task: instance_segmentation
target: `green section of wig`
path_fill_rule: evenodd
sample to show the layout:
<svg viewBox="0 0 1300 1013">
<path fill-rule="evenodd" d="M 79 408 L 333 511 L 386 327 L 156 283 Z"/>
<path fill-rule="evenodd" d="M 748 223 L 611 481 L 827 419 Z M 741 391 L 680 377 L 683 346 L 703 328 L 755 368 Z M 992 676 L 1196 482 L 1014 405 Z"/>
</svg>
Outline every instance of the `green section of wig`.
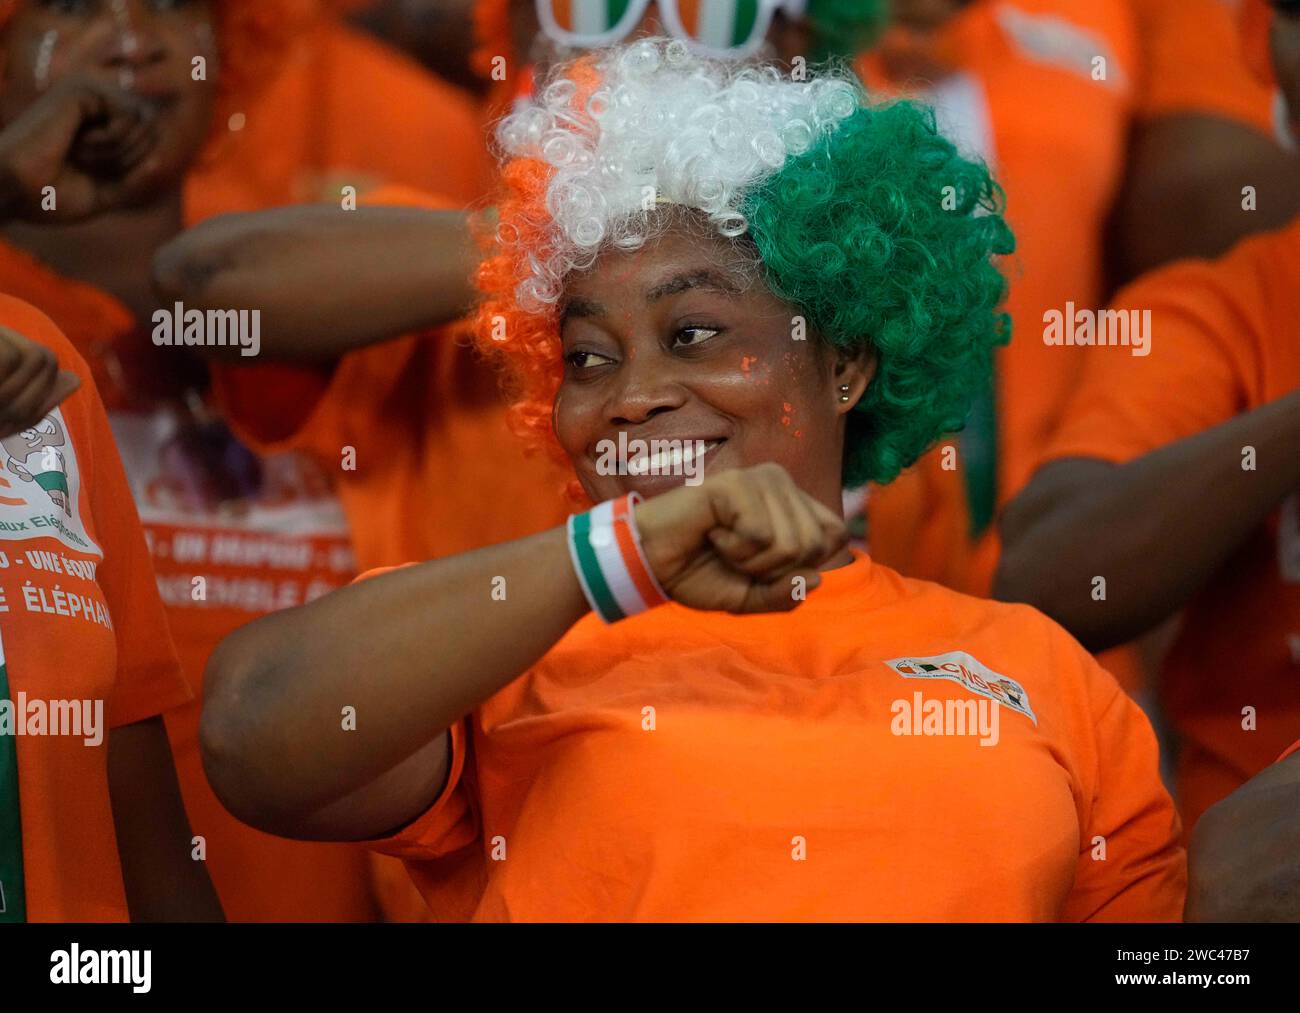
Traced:
<svg viewBox="0 0 1300 1013">
<path fill-rule="evenodd" d="M 832 58 L 851 59 L 871 44 L 880 33 L 888 19 L 888 0 L 810 0 L 807 15 L 813 27 L 814 62 Z"/>
<path fill-rule="evenodd" d="M 890 482 L 944 434 L 962 429 L 975 396 L 991 384 L 993 348 L 1010 340 L 1010 321 L 999 309 L 1007 284 L 991 257 L 1014 251 L 1014 239 L 1000 212 L 1004 196 L 984 165 L 963 158 L 937 130 L 931 109 L 902 101 L 861 108 L 810 150 L 789 160 L 777 174 L 748 196 L 744 210 L 771 289 L 804 312 L 809 327 L 834 346 L 846 349 L 873 348 L 877 361 L 875 377 L 849 417 L 844 457 L 845 486 Z"/>
</svg>

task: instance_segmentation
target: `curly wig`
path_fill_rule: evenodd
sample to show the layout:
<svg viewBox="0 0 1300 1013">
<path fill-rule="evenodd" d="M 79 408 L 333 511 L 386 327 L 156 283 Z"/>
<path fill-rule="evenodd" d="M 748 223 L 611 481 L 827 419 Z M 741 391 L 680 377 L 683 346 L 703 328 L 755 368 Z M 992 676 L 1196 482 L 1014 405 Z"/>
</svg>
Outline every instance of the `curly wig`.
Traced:
<svg viewBox="0 0 1300 1013">
<path fill-rule="evenodd" d="M 890 481 L 942 435 L 962 427 L 975 392 L 990 381 L 993 347 L 1009 339 L 1009 320 L 999 309 L 1007 285 L 993 258 L 1013 251 L 1014 240 L 1000 213 L 1002 194 L 984 165 L 965 160 L 937 130 L 932 111 L 909 102 L 872 105 L 855 78 L 831 71 L 793 82 L 771 67 L 746 67 L 692 56 L 681 43 L 646 40 L 558 67 L 534 103 L 503 120 L 496 136 L 506 160 L 495 247 L 481 267 L 477 341 L 504 361 L 517 431 L 562 458 L 551 429 L 551 408 L 563 374 L 558 308 L 568 272 L 589 267 L 606 249 L 638 249 L 673 217 L 655 213 L 663 204 L 692 209 L 722 237 L 751 248 L 769 289 L 796 307 L 818 339 L 838 348 L 873 350 L 878 369 L 866 393 L 850 415 L 842 474 L 846 485 Z"/>
<path fill-rule="evenodd" d="M 317 18 L 322 15 L 321 0 L 215 0 L 216 32 L 223 63 L 220 90 L 223 105 L 232 111 L 267 84 L 281 69 L 284 56 L 296 37 Z M 0 0 L 0 32 L 19 7 L 27 0 Z"/>
</svg>

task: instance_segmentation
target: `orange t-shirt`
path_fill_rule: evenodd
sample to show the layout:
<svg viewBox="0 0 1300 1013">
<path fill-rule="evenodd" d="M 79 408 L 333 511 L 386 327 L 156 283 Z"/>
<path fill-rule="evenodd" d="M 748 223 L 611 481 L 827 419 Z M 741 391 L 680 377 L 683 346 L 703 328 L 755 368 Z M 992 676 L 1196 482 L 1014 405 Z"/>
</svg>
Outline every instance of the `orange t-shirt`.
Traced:
<svg viewBox="0 0 1300 1013">
<path fill-rule="evenodd" d="M 456 325 L 419 335 L 409 335 L 345 354 L 327 374 L 293 367 L 221 365 L 214 370 L 215 387 L 224 411 L 249 444 L 266 452 L 301 451 L 331 470 L 346 514 L 358 563 L 363 569 L 447 556 L 530 535 L 563 522 L 569 509 L 563 493 L 568 476 L 540 454 L 526 454 L 520 439 L 508 429 L 499 377 L 474 350 Z M 394 185 L 364 196 L 362 205 L 446 208 L 447 201 Z"/>
<path fill-rule="evenodd" d="M 698 612 L 671 603 L 608 627 L 588 615 L 533 668 L 452 728 L 453 760 L 448 786 L 432 808 L 403 831 L 372 846 L 403 858 L 436 918 L 482 920 L 1175 920 L 1181 916 L 1186 873 L 1174 808 L 1158 777 L 1156 742 L 1146 718 L 1109 675 L 1058 627 L 1029 607 L 988 602 L 904 578 L 859 554 L 851 565 L 824 574 L 824 582 L 795 612 L 744 617 Z"/>
<path fill-rule="evenodd" d="M 1137 38 L 1132 15 L 1123 0 L 1083 3 L 1074 0 L 985 0 L 956 15 L 940 33 L 934 48 L 953 72 L 936 84 L 912 83 L 918 96 L 938 106 L 940 124 L 967 155 L 984 158 L 1007 193 L 1006 217 L 1017 238 L 1017 250 L 1002 263 L 1009 285 L 1006 309 L 1012 320 L 1012 342 L 995 356 L 995 478 L 997 506 L 1005 505 L 1028 481 L 1088 358 L 1083 348 L 1045 346 L 1040 339 L 1045 312 L 1073 303 L 1097 309 L 1103 293 L 1102 246 L 1104 223 L 1123 175 L 1127 129 L 1133 112 Z M 994 525 L 972 542 L 964 455 L 976 433 L 971 430 L 948 437 L 891 485 L 872 488 L 867 499 L 867 540 L 874 558 L 907 574 L 978 595 L 989 595 L 1000 549 Z M 1106 652 L 1103 663 L 1133 693 L 1144 681 L 1141 659 L 1134 648 Z M 864 77 L 875 90 L 899 87 L 887 78 L 878 52 L 858 62 Z M 1096 57 L 1105 58 L 1105 77 L 1094 76 Z M 1063 199 L 1063 181 L 1068 181 L 1069 199 Z"/>
<path fill-rule="evenodd" d="M 1095 308 L 1102 295 L 1101 245 L 1104 222 L 1122 175 L 1137 53 L 1133 19 L 1124 0 L 1016 0 L 1012 3 L 983 0 L 951 19 L 934 45 L 953 73 L 935 83 L 888 81 L 878 52 L 863 58 L 858 66 L 872 90 L 895 90 L 901 85 L 938 108 L 939 124 L 965 154 L 984 159 L 1007 193 L 1006 219 L 1016 235 L 1017 250 L 1002 263 L 1009 282 L 1007 310 L 1012 319 L 1012 343 L 996 355 L 996 504 L 1007 503 L 1026 483 L 1087 358 L 1072 348 L 1045 347 L 1040 338 L 1044 311 L 1072 302 Z M 977 544 L 970 544 L 964 445 L 974 435 L 969 431 L 945 440 L 896 485 L 872 490 L 868 503 L 868 535 L 874 557 L 912 576 L 933 579 L 974 594 L 988 594 L 999 548 L 991 528 Z M 1105 77 L 1095 77 L 1096 57 L 1105 58 Z M 958 448 L 945 467 L 943 446 Z"/>
<path fill-rule="evenodd" d="M 234 628 L 268 611 L 300 603 L 347 582 L 355 571 L 345 514 L 331 485 L 338 455 L 326 470 L 304 454 L 253 455 L 232 438 L 210 407 L 196 403 L 181 389 L 195 377 L 158 366 L 159 356 L 184 355 L 179 349 L 157 349 L 127 308 L 109 294 L 53 272 L 21 251 L 0 242 L 0 290 L 16 294 L 50 314 L 89 362 L 106 400 L 142 517 L 183 668 L 197 696 L 211 649 Z M 481 123 L 474 103 L 397 52 L 332 19 L 322 19 L 286 56 L 284 72 L 245 110 L 243 122 L 193 166 L 185 182 L 185 221 L 188 226 L 213 215 L 323 198 L 337 201 L 342 185 L 409 184 L 447 195 L 447 203 L 468 204 L 482 195 L 490 176 Z M 376 916 L 364 848 L 295 842 L 260 833 L 235 820 L 217 800 L 205 778 L 198 749 L 198 701 L 167 716 L 168 731 L 192 827 L 205 838 L 211 876 L 230 920 L 368 921 Z"/>
<path fill-rule="evenodd" d="M 341 200 L 341 187 L 351 185 L 360 193 L 385 184 L 405 185 L 442 195 L 457 206 L 470 204 L 486 194 L 493 180 L 486 133 L 477 104 L 461 91 L 422 69 L 405 55 L 330 17 L 324 18 L 288 52 L 282 73 L 248 106 L 241 130 L 231 131 L 190 175 L 186 196 L 191 219 L 196 222 L 216 214 L 260 209 L 285 203 Z"/>
<path fill-rule="evenodd" d="M 107 292 L 59 275 L 18 249 L 0 242 L 0 287 L 44 308 L 86 358 L 105 401 L 153 562 L 156 580 L 183 669 L 195 693 L 193 702 L 166 715 L 166 725 L 192 830 L 205 839 L 208 868 L 228 918 L 234 921 L 374 919 L 374 905 L 366 879 L 367 857 L 362 848 L 294 842 L 254 831 L 228 814 L 208 785 L 197 744 L 202 678 L 211 650 L 235 628 L 273 609 L 295 605 L 346 583 L 355 571 L 345 521 L 326 474 L 290 454 L 257 459 L 231 436 L 210 407 L 186 393 L 202 385 L 203 370 L 186 369 L 183 349 L 155 347 L 126 307 Z"/>
<path fill-rule="evenodd" d="M 54 351 L 61 367 L 82 377 L 82 387 L 30 429 L 0 440 L 0 633 L 12 699 L 27 719 L 16 739 L 28 921 L 128 921 L 108 783 L 108 739 L 111 729 L 137 723 L 189 702 L 193 696 L 181 672 L 154 581 L 149 556 L 105 413 L 85 363 L 51 321 L 31 306 L 0 294 L 0 324 Z M 55 703 L 79 703 L 80 732 L 54 726 Z M 39 733 L 32 722 L 40 711 L 48 715 Z"/>
<path fill-rule="evenodd" d="M 567 514 L 564 472 L 539 455 L 527 455 L 519 438 L 508 429 L 498 375 L 480 359 L 454 325 L 419 335 L 409 335 L 347 354 L 327 373 L 293 367 L 220 365 L 213 370 L 215 389 L 225 415 L 248 445 L 267 453 L 301 452 L 332 472 L 361 569 L 396 565 L 408 560 L 439 558 L 534 534 L 563 522 Z M 425 912 L 396 863 L 374 855 L 374 886 L 382 912 L 391 921 L 419 920 Z M 364 196 L 361 205 L 447 208 L 449 201 L 404 187 L 388 185 Z"/>
<path fill-rule="evenodd" d="M 1045 458 L 1086 457 L 1121 463 L 1216 426 L 1300 387 L 1300 223 L 1299 219 L 1281 231 L 1245 240 L 1219 260 L 1180 262 L 1142 278 L 1115 297 L 1115 308 L 1150 312 L 1150 354 L 1136 358 L 1124 347 L 1090 348 L 1089 369 Z M 1300 489 L 1240 547 L 1218 575 L 1186 609 L 1182 630 L 1166 661 L 1164 693 L 1167 713 L 1185 741 L 1179 801 L 1189 830 L 1205 809 L 1273 761 L 1281 750 L 1300 736 L 1300 696 L 1295 689 L 1300 667 Z M 1243 707 L 1255 707 L 1257 730 L 1243 730 Z"/>
<path fill-rule="evenodd" d="M 1213 115 L 1241 122 L 1273 136 L 1272 90 L 1253 75 L 1243 49 L 1239 18 L 1240 0 L 1131 0 L 1137 21 L 1142 57 L 1138 94 L 1138 113 L 1143 120 L 1165 115 L 1190 114 Z"/>
</svg>

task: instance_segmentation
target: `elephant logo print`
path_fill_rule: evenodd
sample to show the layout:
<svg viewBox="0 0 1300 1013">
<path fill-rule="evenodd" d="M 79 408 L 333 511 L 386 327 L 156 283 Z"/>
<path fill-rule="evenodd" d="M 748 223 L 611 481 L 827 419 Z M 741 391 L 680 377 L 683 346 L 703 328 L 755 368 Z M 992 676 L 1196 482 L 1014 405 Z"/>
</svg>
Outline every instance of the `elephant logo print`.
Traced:
<svg viewBox="0 0 1300 1013">
<path fill-rule="evenodd" d="M 0 441 L 0 445 L 9 457 L 5 468 L 24 482 L 35 483 L 66 516 L 71 517 L 73 512 L 68 480 L 68 463 L 62 449 L 67 445 L 66 433 L 58 418 L 50 414 L 35 425 Z"/>
</svg>

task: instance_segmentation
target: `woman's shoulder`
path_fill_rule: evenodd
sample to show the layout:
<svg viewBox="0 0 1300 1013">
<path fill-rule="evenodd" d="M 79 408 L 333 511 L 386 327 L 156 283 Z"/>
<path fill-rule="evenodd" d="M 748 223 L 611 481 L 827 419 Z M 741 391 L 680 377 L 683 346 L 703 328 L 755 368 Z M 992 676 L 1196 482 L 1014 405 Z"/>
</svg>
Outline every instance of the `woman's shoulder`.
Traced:
<svg viewBox="0 0 1300 1013">
<path fill-rule="evenodd" d="M 0 293 L 0 326 L 16 331 L 28 340 L 44 346 L 54 352 L 61 366 L 76 373 L 84 379 L 90 374 L 82 357 L 51 318 L 31 304 L 12 296 Z"/>
</svg>

